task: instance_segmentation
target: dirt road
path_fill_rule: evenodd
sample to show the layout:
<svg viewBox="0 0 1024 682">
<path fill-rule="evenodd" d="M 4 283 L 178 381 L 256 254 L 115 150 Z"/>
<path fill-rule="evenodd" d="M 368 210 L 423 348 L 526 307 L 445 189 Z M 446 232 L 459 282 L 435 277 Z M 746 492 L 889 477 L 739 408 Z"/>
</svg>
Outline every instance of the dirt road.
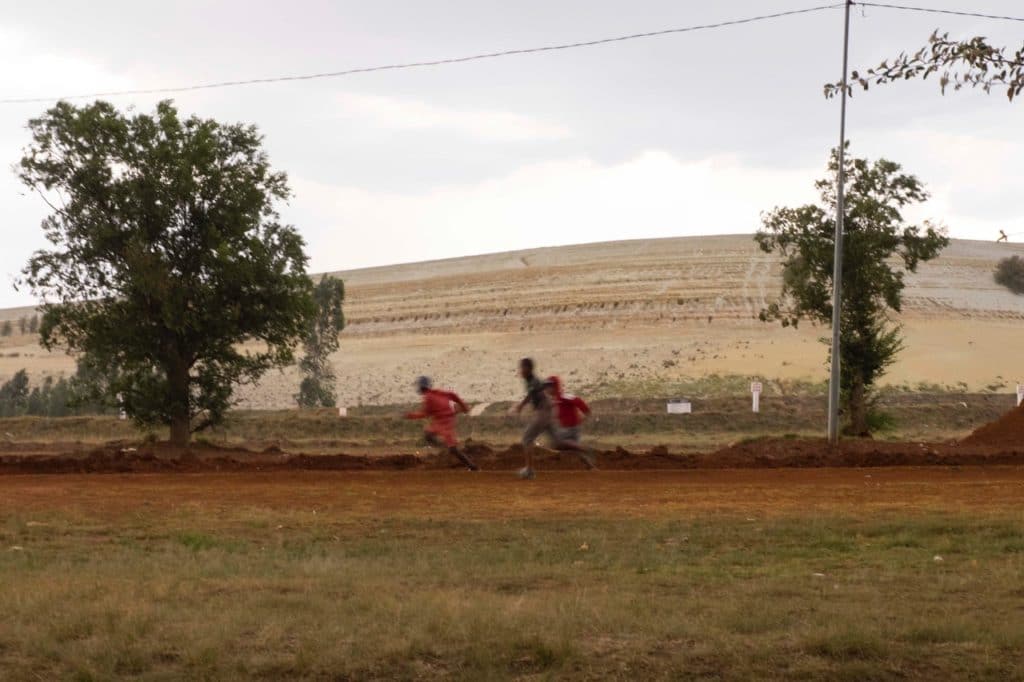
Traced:
<svg viewBox="0 0 1024 682">
<path fill-rule="evenodd" d="M 402 472 L 330 472 L 292 471 L 269 473 L 193 474 L 32 475 L 0 477 L 0 516 L 72 511 L 99 518 L 142 514 L 171 514 L 184 509 L 212 514 L 246 507 L 328 514 L 350 518 L 406 517 L 476 519 L 589 516 L 662 518 L 712 514 L 742 514 L 753 519 L 780 514 L 875 514 L 889 512 L 1016 512 L 1024 502 L 1024 466 L 992 466 L 988 467 L 926 467 L 600 472 L 555 471 L 545 473 L 533 482 L 520 482 L 507 472 L 416 471 Z"/>
</svg>

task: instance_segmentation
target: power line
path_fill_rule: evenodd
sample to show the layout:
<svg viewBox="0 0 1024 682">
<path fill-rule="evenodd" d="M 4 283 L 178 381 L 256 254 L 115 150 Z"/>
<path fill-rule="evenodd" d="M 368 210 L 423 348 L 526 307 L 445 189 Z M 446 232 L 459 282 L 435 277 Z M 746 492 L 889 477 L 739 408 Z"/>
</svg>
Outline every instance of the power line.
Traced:
<svg viewBox="0 0 1024 682">
<path fill-rule="evenodd" d="M 866 7 L 873 7 L 930 13 L 979 18 L 1020 22 L 1024 22 L 1024 17 L 1019 17 L 995 15 L 965 11 L 947 10 L 932 8 L 869 2 L 855 2 L 856 5 Z"/>
<path fill-rule="evenodd" d="M 660 30 L 579 42 L 509 50 L 445 59 L 382 65 L 319 73 L 226 81 L 175 87 L 123 90 L 71 95 L 59 97 L 0 98 L 0 105 L 48 102 L 59 100 L 171 93 L 281 82 L 334 78 L 364 73 L 430 67 L 511 56 L 573 49 L 654 37 L 741 25 L 767 20 L 815 12 L 842 7 L 845 3 L 837 3 L 706 24 Z"/>
</svg>

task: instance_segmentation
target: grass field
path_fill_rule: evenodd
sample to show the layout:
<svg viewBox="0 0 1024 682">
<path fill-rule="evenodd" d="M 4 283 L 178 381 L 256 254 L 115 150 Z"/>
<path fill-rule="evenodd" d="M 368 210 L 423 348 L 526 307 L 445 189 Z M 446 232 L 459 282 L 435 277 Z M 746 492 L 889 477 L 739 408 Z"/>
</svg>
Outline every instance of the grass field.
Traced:
<svg viewBox="0 0 1024 682">
<path fill-rule="evenodd" d="M 446 472 L 190 475 L 4 476 L 0 481 L 0 667 L 6 679 L 521 679 L 957 679 L 1021 679 L 1024 642 L 1024 468 L 970 467 L 917 469 L 550 473 L 527 485 L 503 475 Z"/>
</svg>

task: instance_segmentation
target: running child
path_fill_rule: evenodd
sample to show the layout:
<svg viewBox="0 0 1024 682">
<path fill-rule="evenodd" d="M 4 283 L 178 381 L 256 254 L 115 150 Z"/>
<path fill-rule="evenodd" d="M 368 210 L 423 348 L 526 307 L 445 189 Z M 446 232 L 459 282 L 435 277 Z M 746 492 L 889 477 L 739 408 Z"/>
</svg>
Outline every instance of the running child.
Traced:
<svg viewBox="0 0 1024 682">
<path fill-rule="evenodd" d="M 552 406 L 544 384 L 534 373 L 534 362 L 530 357 L 521 358 L 519 365 L 519 373 L 525 384 L 526 394 L 522 400 L 513 410 L 516 415 L 521 414 L 523 409 L 528 405 L 532 406 L 532 417 L 524 432 L 521 440 L 524 450 L 525 466 L 517 472 L 521 479 L 532 479 L 536 477 L 532 466 L 534 452 L 537 438 L 542 434 L 548 434 L 552 439 L 556 439 L 552 422 Z"/>
<path fill-rule="evenodd" d="M 584 400 L 574 395 L 563 392 L 560 378 L 556 376 L 549 376 L 545 383 L 546 389 L 553 403 L 555 416 L 557 422 L 556 441 L 554 445 L 556 449 L 573 451 L 577 453 L 588 469 L 595 469 L 596 467 L 592 453 L 581 444 L 581 428 L 583 423 L 590 414 L 591 410 Z"/>
<path fill-rule="evenodd" d="M 421 410 L 405 414 L 407 419 L 430 419 L 425 429 L 424 436 L 427 443 L 439 447 L 443 446 L 471 471 L 478 471 L 479 467 L 459 449 L 455 429 L 457 412 L 453 407 L 453 403 L 461 413 L 469 413 L 469 407 L 456 393 L 434 389 L 430 377 L 420 376 L 416 381 L 417 390 L 423 396 L 423 404 Z"/>
</svg>

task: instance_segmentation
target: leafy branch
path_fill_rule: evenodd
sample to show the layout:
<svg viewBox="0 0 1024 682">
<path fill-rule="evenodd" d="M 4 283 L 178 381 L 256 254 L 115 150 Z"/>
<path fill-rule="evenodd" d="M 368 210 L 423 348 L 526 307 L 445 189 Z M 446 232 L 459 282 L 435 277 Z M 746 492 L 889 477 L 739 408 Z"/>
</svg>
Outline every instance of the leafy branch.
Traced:
<svg viewBox="0 0 1024 682">
<path fill-rule="evenodd" d="M 866 91 L 872 84 L 879 85 L 919 78 L 925 80 L 935 74 L 939 74 L 939 83 L 943 95 L 951 86 L 956 92 L 966 87 L 980 88 L 989 94 L 993 87 L 1005 89 L 1010 102 L 1024 91 L 1024 45 L 1015 52 L 989 44 L 986 38 L 979 36 L 963 41 L 951 40 L 948 33 L 934 31 L 928 44 L 913 54 L 902 52 L 893 60 L 887 60 L 863 73 L 851 71 L 846 93 L 851 96 L 856 84 Z M 831 98 L 842 92 L 843 82 L 825 84 L 824 91 L 826 98 Z"/>
</svg>

